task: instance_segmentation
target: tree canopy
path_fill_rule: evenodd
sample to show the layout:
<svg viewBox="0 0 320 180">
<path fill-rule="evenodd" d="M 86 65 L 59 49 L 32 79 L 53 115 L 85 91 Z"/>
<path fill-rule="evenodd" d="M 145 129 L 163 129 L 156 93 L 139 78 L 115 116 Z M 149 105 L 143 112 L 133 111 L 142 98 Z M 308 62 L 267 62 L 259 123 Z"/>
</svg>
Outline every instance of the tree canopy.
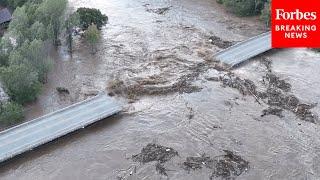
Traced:
<svg viewBox="0 0 320 180">
<path fill-rule="evenodd" d="M 1 105 L 0 106 L 0 123 L 3 125 L 13 125 L 13 124 L 18 122 L 22 120 L 23 118 L 23 107 L 20 105 L 16 103 L 12 102 L 8 102 L 8 103 Z"/>
<path fill-rule="evenodd" d="M 93 25 L 90 25 L 85 33 L 85 36 L 88 43 L 90 44 L 91 48 L 91 52 L 94 53 L 95 53 L 96 49 L 95 51 L 95 45 L 97 44 L 100 37 L 100 33 L 96 25 L 95 24 L 91 24 Z"/>
<path fill-rule="evenodd" d="M 267 26 L 269 27 L 271 23 L 271 12 L 270 14 L 271 10 L 270 1 L 267 1 L 264 6 L 263 10 L 261 12 L 261 18 L 266 25 Z"/>
<path fill-rule="evenodd" d="M 41 3 L 36 11 L 36 15 L 39 20 L 47 27 L 48 27 L 52 30 L 53 36 L 53 41 L 55 45 L 58 45 L 58 36 L 60 32 L 61 29 L 64 16 L 63 16 L 66 9 L 67 4 L 67 0 L 45 0 Z"/>
<path fill-rule="evenodd" d="M 217 0 L 218 3 L 221 3 L 225 5 L 229 11 L 239 16 L 248 16 L 255 15 L 259 14 L 264 7 L 265 2 L 267 2 L 267 0 Z"/>
<path fill-rule="evenodd" d="M 0 78 L 4 86 L 6 91 L 12 99 L 13 100 L 17 102 L 22 104 L 35 100 L 41 89 L 41 85 L 39 81 L 38 80 L 38 74 L 35 72 L 29 67 L 25 65 L 11 65 L 13 66 L 6 67 L 2 67 L 0 70 Z"/>
<path fill-rule="evenodd" d="M 100 10 L 92 8 L 78 8 L 77 11 L 80 17 L 80 24 L 83 29 L 87 29 L 91 24 L 95 24 L 99 30 L 102 26 L 107 23 L 108 19 L 108 18 L 106 15 L 102 14 Z"/>
</svg>

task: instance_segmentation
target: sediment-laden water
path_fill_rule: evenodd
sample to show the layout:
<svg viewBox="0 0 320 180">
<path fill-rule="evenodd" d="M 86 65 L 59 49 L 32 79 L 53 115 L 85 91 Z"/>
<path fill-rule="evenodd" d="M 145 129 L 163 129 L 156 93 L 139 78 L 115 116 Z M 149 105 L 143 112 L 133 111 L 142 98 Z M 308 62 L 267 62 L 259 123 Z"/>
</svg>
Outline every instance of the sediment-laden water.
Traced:
<svg viewBox="0 0 320 180">
<path fill-rule="evenodd" d="M 120 93 L 112 93 L 124 104 L 125 112 L 121 115 L 107 119 L 27 153 L 2 165 L 0 172 L 0 179 L 24 180 L 45 179 L 167 179 L 243 179 L 247 180 L 268 179 L 277 180 L 290 179 L 308 179 L 315 180 L 320 178 L 320 130 L 319 122 L 312 123 L 301 119 L 292 111 L 282 108 L 282 116 L 266 115 L 262 117 L 263 111 L 270 106 L 251 94 L 244 96 L 237 88 L 223 87 L 223 83 L 216 79 L 230 72 L 221 67 L 212 57 L 226 43 L 239 41 L 264 31 L 263 26 L 254 18 L 241 19 L 228 14 L 213 0 L 162 1 L 114 0 L 70 0 L 70 7 L 96 7 L 109 16 L 109 23 L 102 30 L 102 37 L 97 55 L 91 55 L 84 42 L 79 38 L 75 40 L 75 50 L 72 57 L 67 54 L 64 46 L 55 54 L 55 67 L 42 94 L 37 102 L 29 106 L 27 120 L 61 108 L 95 94 L 97 90 L 111 92 L 114 84 L 123 86 Z M 320 55 L 305 49 L 272 50 L 263 56 L 271 61 L 271 69 L 273 74 L 291 85 L 290 91 L 285 93 L 295 95 L 301 103 L 310 104 L 318 103 L 320 99 L 320 80 L 318 71 L 320 64 Z M 251 80 L 260 92 L 266 85 L 261 81 L 269 70 L 261 61 L 262 57 L 258 57 L 232 71 L 238 78 Z M 61 95 L 56 92 L 56 87 L 64 87 L 69 89 L 71 95 Z M 309 110 L 316 115 L 320 112 L 319 105 Z M 219 39 L 211 37 L 220 37 L 219 42 L 211 42 Z"/>
</svg>

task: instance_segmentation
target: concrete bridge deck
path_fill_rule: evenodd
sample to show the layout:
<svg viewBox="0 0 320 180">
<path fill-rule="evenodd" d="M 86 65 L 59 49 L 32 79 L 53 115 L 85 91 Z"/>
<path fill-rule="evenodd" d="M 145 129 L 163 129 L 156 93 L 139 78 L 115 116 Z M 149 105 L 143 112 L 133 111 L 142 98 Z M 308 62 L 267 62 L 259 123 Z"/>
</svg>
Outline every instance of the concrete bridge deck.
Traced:
<svg viewBox="0 0 320 180">
<path fill-rule="evenodd" d="M 0 163 L 22 153 L 31 150 L 36 147 L 46 143 L 79 129 L 117 113 L 121 111 L 121 106 L 111 98 L 104 94 L 100 94 L 90 99 L 75 104 L 55 112 L 11 128 L 0 133 Z"/>
<path fill-rule="evenodd" d="M 272 49 L 271 40 L 271 32 L 267 32 L 260 35 L 254 37 L 247 40 L 234 45 L 222 51 L 215 55 L 215 59 L 216 59 L 232 67 L 241 63 L 253 57 Z"/>
</svg>

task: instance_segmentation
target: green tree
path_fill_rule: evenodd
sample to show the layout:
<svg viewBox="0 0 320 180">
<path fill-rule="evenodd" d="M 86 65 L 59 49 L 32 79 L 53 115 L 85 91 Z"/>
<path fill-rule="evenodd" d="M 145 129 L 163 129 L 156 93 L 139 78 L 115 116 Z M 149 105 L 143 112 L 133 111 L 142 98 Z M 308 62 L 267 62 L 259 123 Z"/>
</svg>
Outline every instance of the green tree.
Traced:
<svg viewBox="0 0 320 180">
<path fill-rule="evenodd" d="M 29 34 L 28 39 L 31 40 L 36 39 L 40 40 L 44 40 L 47 39 L 48 35 L 47 36 L 47 31 L 45 27 L 42 22 L 37 21 L 30 27 L 29 31 L 28 36 Z"/>
<path fill-rule="evenodd" d="M 97 28 L 100 29 L 101 29 L 102 26 L 107 23 L 108 19 L 108 18 L 106 15 L 102 14 L 100 10 L 93 8 L 78 8 L 77 11 L 80 17 L 80 22 L 81 26 L 83 29 L 87 29 L 91 24 L 96 24 Z"/>
<path fill-rule="evenodd" d="M 12 125 L 23 120 L 23 107 L 20 105 L 16 103 L 12 102 L 10 102 L 0 105 L 0 124 L 5 126 Z"/>
<path fill-rule="evenodd" d="M 33 101 L 35 100 L 41 89 L 41 84 L 38 80 L 38 76 L 37 73 L 27 66 L 23 65 L 14 65 L 4 68 L 0 68 L 0 78 L 4 86 L 6 91 L 11 98 L 13 100 L 17 102 L 18 103 L 22 104 Z"/>
<path fill-rule="evenodd" d="M 31 25 L 37 21 L 41 21 L 40 20 L 37 15 L 38 15 L 37 12 L 40 5 L 43 1 L 44 0 L 29 0 L 28 2 L 23 5 L 26 7 L 26 11 L 28 18 L 28 24 Z"/>
<path fill-rule="evenodd" d="M 0 4 L 5 6 L 9 6 L 13 8 L 15 8 L 19 6 L 21 6 L 29 0 L 1 0 L 0 3 Z"/>
<path fill-rule="evenodd" d="M 0 67 L 3 66 L 7 66 L 8 64 L 8 60 L 9 58 L 8 54 L 2 51 L 0 51 Z"/>
<path fill-rule="evenodd" d="M 48 28 L 52 28 L 53 36 L 53 43 L 56 45 L 60 44 L 59 43 L 58 38 L 62 25 L 63 19 L 65 12 L 67 4 L 67 0 L 45 0 L 40 4 L 38 10 L 37 8 L 36 17 Z"/>
<path fill-rule="evenodd" d="M 230 11 L 235 14 L 239 16 L 249 16 L 259 14 L 260 12 L 263 8 L 264 4 L 266 1 L 267 0 L 223 0 L 223 2 L 228 9 Z"/>
<path fill-rule="evenodd" d="M 7 6 L 8 4 L 8 0 L 2 0 L 1 2 L 0 0 L 0 5 L 3 6 Z"/>
<path fill-rule="evenodd" d="M 80 17 L 78 13 L 76 12 L 72 14 L 67 18 L 67 19 L 65 23 L 66 30 L 67 36 L 67 42 L 69 51 L 72 55 L 73 47 L 73 42 L 72 29 L 77 26 L 80 25 Z"/>
<path fill-rule="evenodd" d="M 20 7 L 24 5 L 28 0 L 9 0 L 9 2 L 12 1 L 14 2 L 10 4 L 14 5 L 11 7 Z"/>
<path fill-rule="evenodd" d="M 88 43 L 90 44 L 91 48 L 91 52 L 93 55 L 96 51 L 96 44 L 97 44 L 100 37 L 100 33 L 96 25 L 95 24 L 91 24 L 93 25 L 90 25 L 85 33 L 85 36 Z"/>
<path fill-rule="evenodd" d="M 11 52 L 11 53 L 9 57 L 9 61 L 10 65 L 18 65 L 23 64 L 32 68 L 36 73 L 37 71 L 38 79 L 39 81 L 45 83 L 47 78 L 47 74 L 51 68 L 53 64 L 52 60 L 49 57 L 43 41 L 35 39 L 32 42 L 26 41 L 17 49 Z"/>
<path fill-rule="evenodd" d="M 24 42 L 25 38 L 27 35 L 29 26 L 28 21 L 28 17 L 26 11 L 26 7 L 24 6 L 20 7 L 19 7 L 14 11 L 13 16 L 14 17 L 12 21 L 11 21 L 9 25 L 8 32 L 14 36 L 18 44 L 19 45 L 20 45 Z"/>
<path fill-rule="evenodd" d="M 261 17 L 260 17 L 266 25 L 268 27 L 270 27 L 271 21 L 271 15 L 270 13 L 271 9 L 270 5 L 270 1 L 269 1 L 267 2 L 266 2 L 262 11 L 261 12 Z"/>
<path fill-rule="evenodd" d="M 215 0 L 218 2 L 216 3 L 223 4 L 223 0 Z"/>
<path fill-rule="evenodd" d="M 0 40 L 0 45 L 1 51 L 3 51 L 7 54 L 9 55 L 12 50 L 14 49 L 14 45 L 11 40 L 13 38 L 11 38 L 9 33 L 5 33 L 3 37 Z"/>
</svg>

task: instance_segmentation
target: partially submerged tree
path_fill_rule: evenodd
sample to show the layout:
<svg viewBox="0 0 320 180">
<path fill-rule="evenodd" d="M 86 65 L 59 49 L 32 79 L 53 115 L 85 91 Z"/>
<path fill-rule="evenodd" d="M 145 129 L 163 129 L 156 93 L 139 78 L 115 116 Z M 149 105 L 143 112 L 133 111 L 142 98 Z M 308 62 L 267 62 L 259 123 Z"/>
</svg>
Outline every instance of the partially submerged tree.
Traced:
<svg viewBox="0 0 320 180">
<path fill-rule="evenodd" d="M 96 51 L 96 44 L 97 44 L 100 37 L 100 33 L 96 25 L 95 24 L 91 24 L 93 25 L 90 25 L 85 33 L 85 37 L 88 43 L 90 44 L 91 48 L 91 52 L 93 55 Z"/>
<path fill-rule="evenodd" d="M 33 23 L 29 30 L 28 37 L 29 35 L 28 39 L 31 40 L 37 39 L 38 40 L 43 40 L 48 38 L 48 36 L 49 36 L 45 27 L 42 22 L 36 21 L 37 22 Z"/>
<path fill-rule="evenodd" d="M 9 7 L 15 8 L 19 6 L 21 6 L 29 0 L 1 0 L 0 3 L 0 5 L 11 6 Z"/>
<path fill-rule="evenodd" d="M 80 25 L 80 17 L 78 13 L 76 12 L 72 14 L 71 14 L 66 21 L 65 24 L 67 36 L 67 42 L 68 48 L 70 53 L 72 53 L 73 49 L 73 28 L 79 25 Z"/>
<path fill-rule="evenodd" d="M 101 29 L 102 26 L 107 23 L 108 19 L 108 18 L 106 15 L 102 14 L 100 10 L 92 8 L 80 8 L 76 10 L 80 17 L 80 24 L 83 29 L 87 29 L 91 24 L 96 24 L 97 28 L 100 29 Z"/>
<path fill-rule="evenodd" d="M 235 14 L 239 16 L 247 16 L 256 15 L 260 13 L 264 6 L 264 3 L 268 0 L 217 0 L 219 4 L 220 3 L 223 3 L 228 9 L 230 11 Z"/>
<path fill-rule="evenodd" d="M 1 50 L 0 48 L 0 67 L 3 66 L 7 66 L 8 64 L 9 54 L 4 51 L 0 45 Z"/>
<path fill-rule="evenodd" d="M 266 2 L 262 11 L 261 12 L 261 18 L 268 28 L 269 26 L 270 28 L 271 22 L 271 15 L 270 13 L 271 9 L 270 5 L 270 1 Z"/>
<path fill-rule="evenodd" d="M 18 65 L 23 64 L 32 68 L 36 73 L 37 71 L 38 79 L 39 81 L 45 83 L 47 78 L 47 74 L 51 68 L 53 64 L 52 60 L 49 57 L 43 41 L 35 39 L 31 42 L 27 41 L 23 43 L 20 47 L 12 52 L 11 53 L 9 57 L 9 61 L 10 65 Z"/>
<path fill-rule="evenodd" d="M 40 4 L 36 14 L 38 19 L 48 28 L 52 29 L 53 35 L 53 41 L 55 45 L 59 45 L 58 37 L 60 32 L 65 12 L 67 3 L 67 0 L 44 0 L 44 2 Z"/>
<path fill-rule="evenodd" d="M 23 107 L 20 105 L 16 103 L 12 102 L 7 102 L 9 103 L 1 104 L 0 105 L 0 125 L 5 126 L 11 125 L 16 123 L 22 120 L 24 116 L 23 115 Z"/>
<path fill-rule="evenodd" d="M 15 39 L 18 45 L 18 46 L 22 44 L 24 42 L 25 38 L 27 35 L 29 27 L 28 20 L 28 16 L 26 12 L 26 8 L 24 5 L 23 7 L 19 7 L 14 11 L 13 16 L 14 17 L 10 24 L 9 25 L 8 31 Z"/>
<path fill-rule="evenodd" d="M 23 104 L 35 100 L 41 89 L 41 84 L 38 80 L 38 76 L 36 72 L 34 72 L 34 70 L 29 67 L 25 65 L 14 65 L 4 68 L 0 68 L 0 77 L 1 81 L 5 87 L 5 89 L 8 94 L 11 98 L 13 100 L 18 103 Z"/>
</svg>

